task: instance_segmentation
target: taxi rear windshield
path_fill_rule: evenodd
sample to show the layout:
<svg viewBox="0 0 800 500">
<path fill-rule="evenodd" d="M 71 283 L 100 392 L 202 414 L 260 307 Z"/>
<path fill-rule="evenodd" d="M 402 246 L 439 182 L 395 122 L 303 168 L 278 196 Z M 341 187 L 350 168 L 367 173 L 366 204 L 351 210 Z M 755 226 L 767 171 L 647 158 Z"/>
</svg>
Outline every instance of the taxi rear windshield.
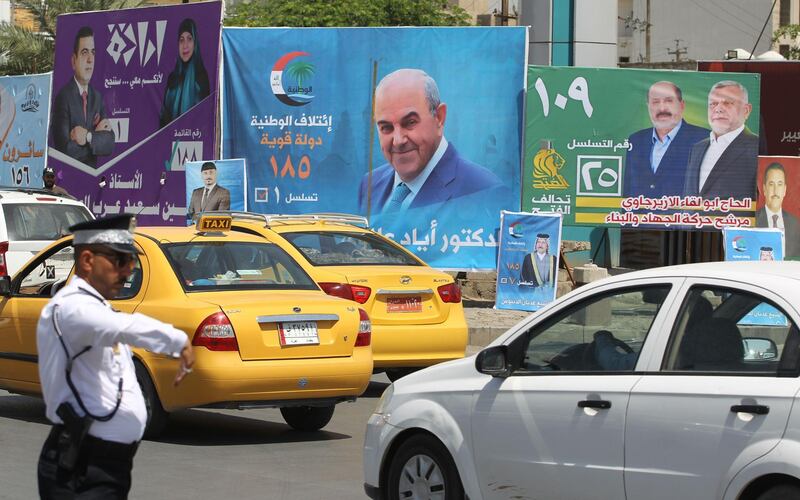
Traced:
<svg viewBox="0 0 800 500">
<path fill-rule="evenodd" d="M 190 242 L 164 245 L 165 251 L 172 264 L 179 279 L 187 291 L 201 291 L 243 289 L 318 290 L 317 285 L 313 281 L 292 258 L 276 245 L 264 243 L 229 242 Z"/>
<path fill-rule="evenodd" d="M 69 205 L 57 203 L 8 203 L 3 205 L 3 210 L 9 241 L 28 241 L 55 240 L 69 233 L 68 228 L 72 225 L 92 219 L 91 215 L 86 208 L 78 205 Z"/>
<path fill-rule="evenodd" d="M 367 233 L 339 232 L 294 232 L 281 235 L 300 251 L 314 266 L 355 265 L 396 265 L 419 266 L 423 265 L 407 252 L 394 246 L 377 236 Z"/>
</svg>

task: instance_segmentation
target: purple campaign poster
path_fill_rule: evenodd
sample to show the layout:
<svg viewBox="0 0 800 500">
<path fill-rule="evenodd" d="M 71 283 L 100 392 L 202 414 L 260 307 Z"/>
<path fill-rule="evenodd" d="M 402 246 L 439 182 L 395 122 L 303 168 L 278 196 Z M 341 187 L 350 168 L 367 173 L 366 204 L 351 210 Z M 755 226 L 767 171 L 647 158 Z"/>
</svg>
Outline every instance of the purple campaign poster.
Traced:
<svg viewBox="0 0 800 500">
<path fill-rule="evenodd" d="M 221 1 L 62 15 L 58 17 L 48 149 L 50 165 L 64 172 L 60 184 L 89 207 L 96 216 L 126 212 L 137 214 L 138 225 L 179 225 L 184 223 L 186 212 L 184 166 L 186 162 L 214 158 L 216 113 L 221 15 Z"/>
</svg>

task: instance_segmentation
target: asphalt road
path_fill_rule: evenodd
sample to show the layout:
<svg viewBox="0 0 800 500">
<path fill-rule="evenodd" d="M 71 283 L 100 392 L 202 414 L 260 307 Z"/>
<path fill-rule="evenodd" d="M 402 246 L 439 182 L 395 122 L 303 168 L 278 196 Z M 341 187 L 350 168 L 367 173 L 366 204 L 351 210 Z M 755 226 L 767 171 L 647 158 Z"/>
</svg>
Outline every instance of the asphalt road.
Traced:
<svg viewBox="0 0 800 500">
<path fill-rule="evenodd" d="M 338 405 L 331 422 L 321 431 L 314 433 L 299 433 L 288 428 L 277 409 L 249 410 L 186 410 L 173 414 L 166 432 L 157 440 L 143 441 L 135 458 L 130 499 L 211 499 L 228 498 L 243 499 L 260 498 L 300 500 L 307 499 L 367 499 L 363 491 L 362 450 L 366 422 L 388 382 L 384 374 L 374 375 L 365 394 L 355 402 Z M 49 429 L 42 400 L 0 392 L 0 499 L 20 499 L 37 498 L 36 467 L 39 452 Z"/>
</svg>

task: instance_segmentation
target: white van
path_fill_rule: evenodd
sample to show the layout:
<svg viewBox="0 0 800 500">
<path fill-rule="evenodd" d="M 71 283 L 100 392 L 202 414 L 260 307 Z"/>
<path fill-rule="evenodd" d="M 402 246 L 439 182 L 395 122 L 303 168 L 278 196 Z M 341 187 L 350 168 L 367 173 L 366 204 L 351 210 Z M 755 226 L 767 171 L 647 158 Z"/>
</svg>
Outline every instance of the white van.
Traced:
<svg viewBox="0 0 800 500">
<path fill-rule="evenodd" d="M 68 228 L 74 224 L 95 218 L 82 202 L 69 198 L 60 196 L 43 189 L 17 188 L 0 188 L 0 276 L 6 275 L 12 276 L 33 256 L 53 241 L 68 233 Z M 72 265 L 71 259 L 65 265 Z"/>
</svg>

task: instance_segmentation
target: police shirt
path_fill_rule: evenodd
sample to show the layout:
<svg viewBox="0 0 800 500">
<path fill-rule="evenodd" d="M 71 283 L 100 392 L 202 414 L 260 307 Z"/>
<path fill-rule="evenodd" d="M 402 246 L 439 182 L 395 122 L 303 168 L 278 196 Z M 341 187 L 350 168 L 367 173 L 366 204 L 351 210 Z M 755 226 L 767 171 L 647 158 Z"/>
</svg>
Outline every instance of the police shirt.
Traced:
<svg viewBox="0 0 800 500">
<path fill-rule="evenodd" d="M 150 351 L 178 357 L 187 340 L 186 334 L 170 325 L 138 313 L 131 314 L 115 311 L 89 283 L 76 275 L 43 309 L 37 327 L 38 365 L 47 418 L 54 423 L 62 423 L 55 411 L 63 401 L 70 402 L 78 415 L 83 413 L 67 383 L 65 370 L 67 358 L 53 323 L 54 315 L 71 358 L 91 344 L 91 349 L 77 357 L 72 365 L 71 378 L 84 404 L 92 415 L 103 416 L 111 412 L 116 405 L 120 376 L 123 380 L 121 405 L 113 418 L 105 422 L 93 421 L 88 434 L 105 440 L 123 443 L 131 443 L 140 440 L 144 432 L 146 421 L 146 407 L 136 376 L 129 345 L 144 348 Z"/>
</svg>

